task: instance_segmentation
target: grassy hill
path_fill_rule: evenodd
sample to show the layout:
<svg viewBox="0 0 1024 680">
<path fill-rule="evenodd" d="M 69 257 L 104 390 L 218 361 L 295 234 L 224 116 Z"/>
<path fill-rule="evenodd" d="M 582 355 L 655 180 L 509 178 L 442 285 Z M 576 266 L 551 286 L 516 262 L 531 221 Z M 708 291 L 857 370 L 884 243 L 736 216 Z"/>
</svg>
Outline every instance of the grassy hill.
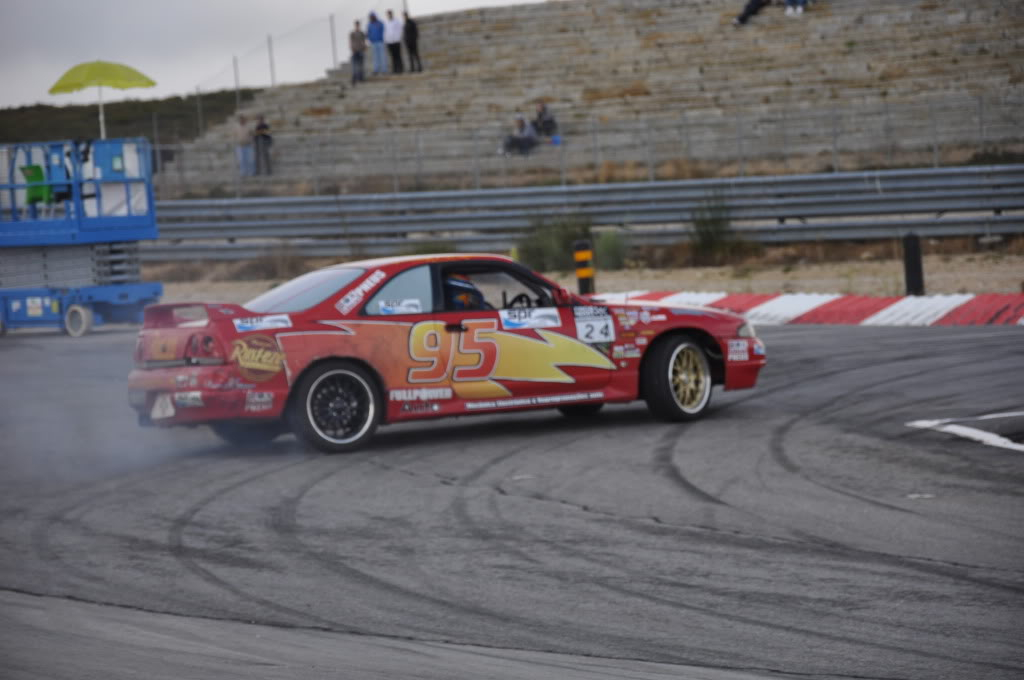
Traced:
<svg viewBox="0 0 1024 680">
<path fill-rule="evenodd" d="M 225 90 L 202 94 L 199 102 L 195 96 L 183 97 L 178 96 L 155 100 L 131 100 L 106 104 L 104 108 L 108 137 L 153 137 L 155 122 L 161 144 L 190 140 L 200 136 L 208 126 L 220 124 L 235 112 L 235 90 Z M 94 138 L 99 136 L 97 104 L 56 106 L 37 104 L 37 105 L 0 109 L 0 143 L 55 140 L 60 139 Z M 241 91 L 242 103 L 250 101 L 259 89 L 246 89 Z"/>
</svg>

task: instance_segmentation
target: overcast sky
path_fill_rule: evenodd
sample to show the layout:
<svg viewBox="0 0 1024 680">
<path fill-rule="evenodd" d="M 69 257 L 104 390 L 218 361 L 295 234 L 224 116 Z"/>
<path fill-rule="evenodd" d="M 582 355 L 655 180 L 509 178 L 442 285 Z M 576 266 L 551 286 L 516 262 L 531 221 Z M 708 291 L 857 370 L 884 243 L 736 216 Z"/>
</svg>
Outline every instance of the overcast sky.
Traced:
<svg viewBox="0 0 1024 680">
<path fill-rule="evenodd" d="M 272 35 L 277 83 L 298 82 L 320 78 L 333 63 L 328 15 L 334 14 L 339 61 L 348 61 L 347 35 L 355 18 L 364 19 L 370 10 L 402 9 L 402 0 L 173 0 L 169 2 L 137 0 L 0 0 L 0 61 L 3 65 L 0 87 L 0 108 L 37 103 L 56 105 L 96 102 L 96 88 L 74 94 L 48 95 L 48 89 L 68 69 L 78 63 L 97 59 L 128 64 L 158 82 L 155 88 L 130 90 L 103 90 L 104 102 L 133 98 L 146 99 L 194 93 L 197 85 L 204 91 L 234 88 L 232 57 L 237 55 L 242 86 L 267 86 L 271 80 L 266 35 Z M 477 7 L 521 4 L 543 0 L 406 0 L 411 16 Z"/>
</svg>

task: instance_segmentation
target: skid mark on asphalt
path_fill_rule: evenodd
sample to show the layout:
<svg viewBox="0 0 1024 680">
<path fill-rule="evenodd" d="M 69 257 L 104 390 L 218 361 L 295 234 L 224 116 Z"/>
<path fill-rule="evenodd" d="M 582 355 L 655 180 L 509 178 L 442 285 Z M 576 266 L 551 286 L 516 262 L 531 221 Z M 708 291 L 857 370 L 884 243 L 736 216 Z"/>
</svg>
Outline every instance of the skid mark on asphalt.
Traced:
<svg viewBox="0 0 1024 680">
<path fill-rule="evenodd" d="M 247 592 L 232 583 L 221 578 L 205 567 L 193 556 L 194 552 L 185 545 L 184 540 L 185 533 L 199 512 L 217 500 L 247 485 L 293 467 L 303 465 L 319 458 L 319 456 L 306 456 L 301 459 L 244 476 L 240 479 L 217 489 L 189 507 L 173 521 L 167 535 L 167 545 L 170 552 L 185 568 L 205 582 L 221 590 L 226 591 L 242 601 L 257 604 L 274 612 L 302 621 L 311 622 L 309 626 L 329 630 L 336 629 L 336 622 L 299 610 Z"/>
</svg>

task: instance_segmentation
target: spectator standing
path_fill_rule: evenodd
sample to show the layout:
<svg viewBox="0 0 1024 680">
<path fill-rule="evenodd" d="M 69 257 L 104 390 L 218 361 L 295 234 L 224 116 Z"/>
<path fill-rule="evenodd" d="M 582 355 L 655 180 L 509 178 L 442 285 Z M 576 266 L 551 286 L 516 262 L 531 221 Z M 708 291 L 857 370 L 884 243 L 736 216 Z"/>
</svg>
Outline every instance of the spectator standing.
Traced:
<svg viewBox="0 0 1024 680">
<path fill-rule="evenodd" d="M 253 147 L 253 131 L 249 126 L 246 116 L 239 115 L 236 123 L 234 134 L 236 146 L 236 157 L 239 169 L 240 176 L 250 176 L 254 174 Z"/>
<path fill-rule="evenodd" d="M 392 73 L 400 75 L 403 71 L 403 64 L 401 48 L 403 37 L 403 26 L 402 21 L 394 16 L 392 10 L 387 10 L 387 20 L 384 26 L 384 40 L 390 53 Z"/>
<path fill-rule="evenodd" d="M 418 50 L 418 24 L 409 16 L 408 12 L 404 12 L 404 17 L 403 40 L 405 44 L 409 59 L 409 72 L 422 72 L 422 65 Z"/>
<path fill-rule="evenodd" d="M 756 14 L 765 7 L 770 4 L 771 0 L 748 0 L 742 12 L 733 20 L 733 24 L 737 26 L 745 24 L 749 19 L 752 16 Z"/>
<path fill-rule="evenodd" d="M 255 129 L 254 141 L 256 161 L 255 162 L 255 174 L 260 175 L 268 175 L 272 174 L 270 152 L 273 141 L 270 130 L 270 127 L 262 114 L 258 119 Z"/>
<path fill-rule="evenodd" d="M 371 12 L 369 16 L 369 20 L 367 30 L 367 38 L 371 45 L 373 56 L 373 74 L 376 75 L 386 73 L 386 61 L 384 41 L 384 24 L 377 17 L 375 13 Z"/>
<path fill-rule="evenodd" d="M 349 39 L 350 43 L 351 57 L 350 63 L 352 72 L 352 85 L 355 86 L 357 82 L 365 81 L 365 72 L 364 68 L 366 45 L 366 34 L 361 30 L 360 21 L 356 20 L 354 23 L 354 28 L 350 33 Z"/>
<path fill-rule="evenodd" d="M 517 114 L 512 134 L 506 138 L 503 148 L 505 154 L 517 153 L 521 155 L 527 155 L 538 143 L 536 131 L 531 122 L 526 121 L 525 117 L 521 114 Z"/>
<path fill-rule="evenodd" d="M 537 113 L 533 123 L 535 129 L 540 135 L 548 137 L 554 137 L 558 132 L 558 127 L 557 122 L 554 116 L 543 101 L 537 102 Z"/>
<path fill-rule="evenodd" d="M 807 0 L 785 0 L 786 7 L 785 14 L 791 16 L 801 15 L 803 13 L 807 3 Z"/>
</svg>

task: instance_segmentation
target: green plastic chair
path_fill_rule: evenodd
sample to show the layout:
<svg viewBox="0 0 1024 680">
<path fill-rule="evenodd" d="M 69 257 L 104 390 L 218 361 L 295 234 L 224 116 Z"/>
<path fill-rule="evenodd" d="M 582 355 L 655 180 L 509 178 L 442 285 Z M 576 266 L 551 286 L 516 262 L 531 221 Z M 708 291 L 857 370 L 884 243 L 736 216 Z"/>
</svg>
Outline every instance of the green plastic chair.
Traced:
<svg viewBox="0 0 1024 680">
<path fill-rule="evenodd" d="M 52 204 L 54 200 L 52 188 L 49 184 L 37 184 L 26 188 L 26 200 L 29 205 L 33 205 L 39 203 Z M 20 169 L 27 183 L 44 182 L 46 181 L 43 169 L 40 165 L 22 166 Z"/>
</svg>

